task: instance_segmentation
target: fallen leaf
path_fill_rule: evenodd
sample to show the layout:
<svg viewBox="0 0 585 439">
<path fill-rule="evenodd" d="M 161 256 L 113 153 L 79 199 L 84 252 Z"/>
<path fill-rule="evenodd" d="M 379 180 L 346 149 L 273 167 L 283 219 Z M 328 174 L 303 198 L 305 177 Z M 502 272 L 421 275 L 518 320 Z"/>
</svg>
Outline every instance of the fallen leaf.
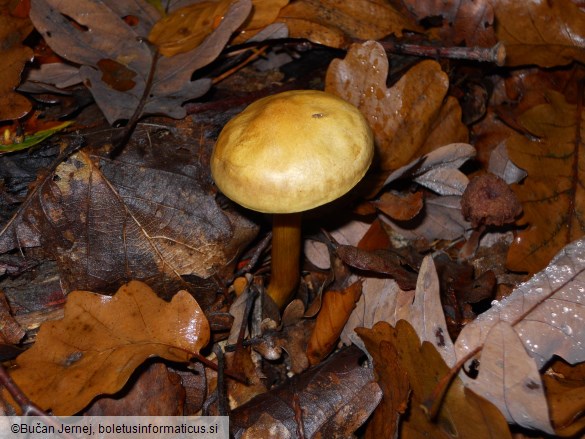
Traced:
<svg viewBox="0 0 585 439">
<path fill-rule="evenodd" d="M 376 40 L 391 35 L 401 36 L 403 30 L 416 30 L 420 29 L 407 17 L 387 3 L 373 0 L 358 0 L 350 2 L 346 2 L 335 0 L 297 0 L 287 5 L 280 11 L 278 19 L 288 25 L 291 38 L 306 38 L 313 42 L 339 48 L 346 47 L 348 42 L 353 39 Z"/>
<path fill-rule="evenodd" d="M 181 383 L 181 376 L 169 370 L 165 364 L 158 362 L 156 363 L 146 364 L 135 372 L 138 376 L 132 377 L 121 391 L 111 396 L 102 396 L 95 400 L 83 414 L 87 416 L 119 416 L 123 415 L 142 416 L 182 416 L 185 397 L 185 390 Z"/>
<path fill-rule="evenodd" d="M 68 296 L 64 319 L 43 324 L 33 347 L 18 357 L 16 361 L 17 367 L 11 370 L 11 376 L 22 391 L 33 401 L 45 410 L 51 409 L 55 415 L 66 416 L 73 415 L 82 409 L 97 395 L 114 393 L 121 389 L 135 369 L 147 358 L 157 356 L 176 362 L 187 362 L 208 343 L 210 335 L 208 322 L 198 304 L 188 292 L 182 290 L 174 296 L 170 303 L 164 302 L 146 285 L 137 281 L 133 281 L 119 289 L 115 296 L 105 296 L 85 291 L 74 291 Z"/>
<path fill-rule="evenodd" d="M 385 322 L 378 323 L 371 329 L 357 328 L 357 332 L 364 341 L 369 352 L 383 361 L 374 363 L 379 381 L 390 380 L 381 387 L 388 388 L 404 387 L 404 383 L 394 383 L 391 379 L 401 379 L 401 374 L 384 374 L 387 368 L 385 355 L 397 351 L 389 358 L 397 358 L 400 369 L 406 373 L 411 391 L 408 413 L 401 421 L 400 438 L 417 438 L 421 437 L 444 438 L 452 437 L 511 438 L 506 420 L 493 405 L 466 389 L 460 379 L 456 378 L 449 388 L 443 400 L 436 422 L 430 422 L 422 406 L 426 399 L 430 397 L 440 378 L 447 374 L 449 368 L 433 346 L 427 342 L 421 343 L 415 331 L 407 321 L 399 320 L 394 328 Z M 391 395 L 385 395 L 384 404 L 389 404 L 384 410 L 393 411 Z M 389 418 L 388 422 L 394 421 Z"/>
<path fill-rule="evenodd" d="M 502 320 L 512 325 L 523 342 L 526 349 L 535 360 L 539 368 L 544 366 L 555 354 L 572 364 L 585 361 L 585 344 L 581 339 L 583 335 L 581 328 L 585 319 L 585 260 L 583 256 L 584 239 L 569 244 L 555 256 L 547 267 L 519 286 L 507 297 L 496 303 L 489 309 L 464 327 L 455 343 L 458 358 L 462 357 L 483 344 L 491 328 Z"/>
<path fill-rule="evenodd" d="M 491 153 L 487 171 L 501 178 L 508 184 L 518 183 L 524 179 L 527 175 L 525 171 L 516 166 L 510 159 L 508 153 L 505 142 L 501 142 Z"/>
<path fill-rule="evenodd" d="M 447 75 L 442 71 L 438 63 L 428 60 L 420 62 L 409 70 L 390 88 L 386 86 L 389 64 L 383 47 L 375 41 L 368 41 L 361 44 L 352 44 L 344 60 L 333 60 L 328 69 L 326 79 L 326 90 L 341 97 L 359 108 L 366 117 L 374 133 L 380 169 L 387 171 L 395 170 L 417 158 L 445 144 L 467 141 L 467 128 L 461 123 L 461 111 L 455 99 L 447 96 L 449 84 Z"/>
<path fill-rule="evenodd" d="M 215 29 L 192 50 L 169 57 L 156 55 L 145 41 L 150 31 L 161 16 L 160 11 L 144 1 L 122 3 L 111 0 L 97 3 L 90 0 L 35 0 L 32 5 L 30 16 L 36 28 L 54 51 L 69 61 L 80 64 L 80 76 L 93 95 L 109 123 L 130 119 L 138 109 L 141 115 L 152 114 L 165 114 L 174 118 L 183 118 L 187 112 L 181 105 L 184 101 L 198 97 L 207 92 L 212 84 L 210 79 L 191 80 L 193 72 L 215 60 L 233 33 L 249 15 L 252 5 L 250 0 L 237 0 L 233 2 Z M 106 69 L 106 77 L 98 64 L 105 61 L 118 63 L 121 67 L 114 73 Z M 128 15 L 137 18 L 131 27 L 124 20 Z M 125 80 L 119 85 L 117 76 L 120 72 Z"/>
<path fill-rule="evenodd" d="M 33 51 L 30 47 L 24 46 L 21 42 L 25 39 L 32 29 L 32 26 L 28 18 L 18 18 L 9 14 L 9 11 L 2 8 L 0 14 L 0 121 L 7 120 L 13 120 L 21 118 L 30 112 L 32 108 L 30 101 L 20 94 L 13 90 L 19 85 L 21 73 L 26 63 L 32 61 L 33 57 Z"/>
<path fill-rule="evenodd" d="M 419 2 L 415 0 L 405 0 L 404 4 L 413 15 L 420 21 L 427 19 L 439 18 L 438 29 L 438 35 L 444 45 L 457 45 L 489 47 L 496 43 L 494 32 L 494 7 L 492 2 L 488 0 L 477 0 L 470 2 L 463 2 L 448 0 Z"/>
<path fill-rule="evenodd" d="M 292 437 L 299 437 L 297 412 L 301 412 L 300 419 L 306 437 L 313 437 L 324 429 L 329 432 L 325 437 L 349 437 L 353 431 L 349 432 L 350 428 L 357 429 L 370 415 L 381 399 L 381 390 L 373 380 L 373 370 L 360 362 L 363 354 L 357 347 L 349 347 L 338 352 L 322 363 L 300 375 L 296 375 L 282 385 L 272 391 L 259 395 L 246 404 L 235 409 L 230 416 L 230 426 L 235 437 L 258 437 L 249 435 L 245 436 L 247 430 L 251 428 L 256 432 L 259 427 L 264 434 L 272 424 L 279 433 L 278 437 L 287 437 L 280 434 L 286 432 Z"/>
<path fill-rule="evenodd" d="M 25 331 L 14 318 L 11 312 L 9 304 L 3 291 L 0 291 L 0 343 L 16 345 L 20 342 L 25 335 Z"/>
<path fill-rule="evenodd" d="M 467 387 L 491 402 L 502 412 L 508 421 L 527 428 L 539 430 L 550 434 L 554 433 L 550 420 L 543 384 L 535 362 L 527 353 L 522 342 L 513 328 L 507 322 L 501 321 L 491 328 L 481 352 L 479 375 L 475 380 L 465 380 Z"/>
<path fill-rule="evenodd" d="M 16 142 L 7 143 L 5 144 L 0 138 L 0 155 L 4 153 L 17 151 L 27 149 L 42 142 L 53 135 L 69 126 L 72 122 L 69 121 L 65 122 L 58 122 L 50 124 L 48 128 L 41 129 L 33 133 L 25 132 L 24 140 Z"/>
<path fill-rule="evenodd" d="M 311 365 L 319 364 L 328 354 L 332 352 L 343 329 L 361 294 L 362 284 L 360 281 L 356 281 L 342 290 L 329 290 L 324 293 L 321 308 L 317 316 L 314 328 L 308 343 L 307 350 L 307 357 Z"/>
<path fill-rule="evenodd" d="M 60 165 L 53 174 L 42 179 L 15 215 L 0 232 L 0 251 L 4 252 L 14 248 L 41 247 L 58 262 L 62 283 L 66 291 L 82 288 L 109 293 L 131 278 L 146 280 L 168 298 L 179 285 L 187 285 L 180 277 L 188 274 L 207 279 L 232 260 L 240 245 L 237 241 L 250 239 L 250 223 L 237 233 L 232 227 L 232 220 L 238 221 L 235 216 L 219 208 L 211 194 L 205 193 L 194 179 L 183 175 L 118 161 L 95 158 L 81 152 L 71 157 Z"/>
<path fill-rule="evenodd" d="M 496 0 L 494 6 L 496 36 L 499 41 L 503 42 L 506 48 L 506 64 L 512 66 L 531 64 L 536 64 L 542 67 L 549 67 L 568 64 L 575 61 L 585 62 L 585 43 L 583 39 L 583 29 L 585 25 L 585 12 L 579 4 L 570 0 L 565 0 L 550 2 L 543 2 L 532 0 L 520 4 L 512 0 Z"/>
<path fill-rule="evenodd" d="M 515 271 L 527 271 L 533 273 L 545 267 L 554 255 L 565 245 L 583 236 L 585 230 L 583 214 L 585 207 L 585 194 L 581 183 L 583 179 L 582 170 L 577 164 L 580 159 L 579 151 L 583 146 L 583 137 L 579 132 L 585 124 L 584 112 L 575 105 L 567 103 L 563 95 L 550 90 L 546 92 L 548 103 L 537 106 L 523 113 L 518 122 L 534 137 L 518 134 L 508 139 L 506 143 L 510 159 L 518 166 L 529 174 L 522 183 L 512 186 L 524 208 L 524 216 L 519 220 L 528 226 L 519 232 L 508 254 L 507 267 Z"/>
<path fill-rule="evenodd" d="M 371 202 L 375 207 L 389 217 L 398 221 L 406 221 L 411 219 L 419 213 L 423 207 L 423 195 L 421 191 L 411 193 L 407 193 L 406 195 L 391 193 L 393 192 L 385 192 L 376 200 Z"/>
<path fill-rule="evenodd" d="M 578 380 L 559 374 L 543 374 L 543 380 L 546 390 L 547 400 L 549 404 L 551 417 L 555 430 L 555 435 L 563 437 L 575 437 L 585 429 L 585 383 L 582 379 Z M 581 363 L 580 368 L 582 369 L 585 363 Z"/>
</svg>

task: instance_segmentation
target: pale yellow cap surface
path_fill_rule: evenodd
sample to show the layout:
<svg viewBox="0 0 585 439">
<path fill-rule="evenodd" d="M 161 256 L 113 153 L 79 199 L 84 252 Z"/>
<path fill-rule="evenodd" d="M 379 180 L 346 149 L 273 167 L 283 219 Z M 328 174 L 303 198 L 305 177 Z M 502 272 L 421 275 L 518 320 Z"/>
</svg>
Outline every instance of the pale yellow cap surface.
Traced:
<svg viewBox="0 0 585 439">
<path fill-rule="evenodd" d="M 308 90 L 296 90 L 276 94 L 256 101 L 226 124 L 217 141 L 211 159 L 211 171 L 218 188 L 229 198 L 248 209 L 268 213 L 290 213 L 306 211 L 341 197 L 357 184 L 367 171 L 374 155 L 373 136 L 366 120 L 357 108 L 337 96 L 325 92 Z"/>
</svg>

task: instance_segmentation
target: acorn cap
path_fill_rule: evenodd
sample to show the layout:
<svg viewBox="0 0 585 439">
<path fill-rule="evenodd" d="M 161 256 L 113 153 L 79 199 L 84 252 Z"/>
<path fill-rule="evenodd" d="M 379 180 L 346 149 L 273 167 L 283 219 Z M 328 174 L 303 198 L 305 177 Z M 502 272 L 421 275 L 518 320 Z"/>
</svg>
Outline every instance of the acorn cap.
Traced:
<svg viewBox="0 0 585 439">
<path fill-rule="evenodd" d="M 356 107 L 336 96 L 325 92 L 309 90 L 293 90 L 266 97 L 253 103 L 226 124 L 217 140 L 211 159 L 211 172 L 218 188 L 229 198 L 246 208 L 265 213 L 292 213 L 305 211 L 327 203 L 341 197 L 356 185 L 366 173 L 374 154 L 373 135 L 364 117 Z"/>
</svg>

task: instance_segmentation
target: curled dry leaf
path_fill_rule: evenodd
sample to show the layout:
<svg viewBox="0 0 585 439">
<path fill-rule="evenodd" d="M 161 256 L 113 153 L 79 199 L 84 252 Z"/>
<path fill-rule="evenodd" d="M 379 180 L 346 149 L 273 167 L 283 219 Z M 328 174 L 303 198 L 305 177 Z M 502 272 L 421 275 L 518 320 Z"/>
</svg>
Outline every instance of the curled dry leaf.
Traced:
<svg viewBox="0 0 585 439">
<path fill-rule="evenodd" d="M 356 281 L 343 290 L 339 291 L 333 290 L 326 291 L 323 296 L 321 308 L 317 316 L 315 325 L 307 346 L 307 356 L 311 365 L 315 365 L 322 361 L 334 348 L 341 333 L 362 292 L 362 285 L 361 281 Z"/>
<path fill-rule="evenodd" d="M 519 220 L 527 224 L 527 228 L 519 232 L 508 254 L 507 267 L 516 271 L 527 271 L 533 273 L 545 267 L 556 253 L 567 244 L 582 237 L 585 232 L 585 192 L 583 188 L 584 170 L 579 164 L 582 159 L 579 153 L 583 146 L 583 136 L 580 132 L 585 124 L 585 113 L 575 105 L 568 103 L 563 95 L 548 89 L 545 93 L 549 103 L 536 106 L 523 113 L 519 119 L 520 125 L 536 138 L 518 134 L 508 139 L 506 143 L 510 159 L 529 174 L 522 184 L 512 186 L 523 206 L 524 216 Z"/>
<path fill-rule="evenodd" d="M 33 52 L 31 48 L 20 43 L 32 31 L 32 26 L 28 18 L 19 18 L 12 16 L 6 11 L 0 10 L 0 121 L 18 119 L 24 116 L 30 112 L 32 107 L 31 103 L 23 96 L 13 91 L 20 84 L 20 76 L 26 62 L 32 61 L 33 57 Z"/>
<path fill-rule="evenodd" d="M 446 97 L 449 85 L 447 76 L 441 69 L 440 65 L 433 61 L 422 61 L 409 70 L 390 89 L 386 85 L 389 66 L 385 51 L 379 43 L 370 41 L 360 44 L 352 44 L 345 59 L 332 61 L 327 72 L 326 81 L 326 90 L 343 98 L 360 109 L 366 117 L 374 133 L 380 169 L 387 171 L 395 170 L 417 158 L 445 144 L 467 141 L 468 135 L 467 128 L 461 123 L 461 110 L 456 100 L 451 97 Z"/>
<path fill-rule="evenodd" d="M 334 0 L 297 0 L 282 9 L 277 20 L 287 24 L 292 38 L 305 38 L 316 43 L 327 45 L 331 47 L 345 48 L 352 39 L 375 40 L 391 35 L 401 36 L 404 29 L 419 30 L 418 26 L 414 24 L 410 18 L 404 15 L 385 2 L 381 2 L 373 0 L 357 0 L 349 2 L 342 2 Z"/>
<path fill-rule="evenodd" d="M 580 4 L 571 0 L 562 0 L 551 2 L 543 2 L 535 0 L 519 3 L 513 0 L 497 0 L 494 7 L 496 26 L 496 36 L 499 41 L 503 42 L 506 48 L 506 64 L 513 66 L 528 64 L 536 64 L 543 67 L 549 67 L 568 64 L 575 61 L 585 62 L 585 41 L 583 37 L 583 30 L 585 26 L 585 12 Z"/>
<path fill-rule="evenodd" d="M 211 85 L 211 79 L 190 80 L 194 71 L 207 65 L 217 57 L 233 33 L 249 15 L 252 6 L 250 0 L 237 0 L 233 2 L 215 29 L 192 50 L 169 57 L 155 55 L 146 41 L 149 32 L 161 16 L 160 12 L 144 0 L 135 2 L 110 0 L 95 2 L 91 0 L 33 0 L 30 16 L 36 28 L 55 52 L 68 60 L 81 65 L 80 76 L 88 87 L 110 123 L 123 119 L 130 119 L 141 104 L 140 115 L 161 113 L 176 118 L 183 118 L 187 112 L 181 105 L 184 101 L 198 97 L 206 93 Z M 123 19 L 130 16 L 136 19 L 132 25 L 127 24 Z M 126 79 L 119 83 L 120 76 Z"/>
<path fill-rule="evenodd" d="M 146 285 L 136 280 L 120 288 L 114 296 L 105 296 L 85 291 L 75 291 L 68 296 L 63 319 L 42 324 L 34 346 L 16 359 L 17 367 L 11 370 L 11 376 L 27 396 L 44 410 L 51 409 L 56 415 L 67 416 L 80 412 L 96 395 L 116 393 L 122 387 L 136 368 L 147 358 L 157 356 L 176 362 L 187 362 L 208 343 L 210 335 L 209 325 L 205 316 L 194 298 L 184 290 L 177 293 L 169 303 L 162 300 Z"/>
</svg>

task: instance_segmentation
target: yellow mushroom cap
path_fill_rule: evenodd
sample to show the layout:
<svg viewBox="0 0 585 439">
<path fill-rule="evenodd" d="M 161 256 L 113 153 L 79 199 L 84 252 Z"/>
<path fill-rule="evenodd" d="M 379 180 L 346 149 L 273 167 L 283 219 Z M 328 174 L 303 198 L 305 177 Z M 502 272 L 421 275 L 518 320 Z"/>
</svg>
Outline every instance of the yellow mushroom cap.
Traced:
<svg viewBox="0 0 585 439">
<path fill-rule="evenodd" d="M 211 172 L 218 188 L 229 198 L 246 208 L 265 213 L 292 213 L 305 211 L 327 203 L 341 197 L 357 184 L 367 171 L 374 154 L 373 135 L 364 117 L 356 107 L 336 96 L 325 92 L 309 90 L 293 90 L 266 97 L 253 103 L 227 123 L 220 134 L 211 157 Z"/>
</svg>

